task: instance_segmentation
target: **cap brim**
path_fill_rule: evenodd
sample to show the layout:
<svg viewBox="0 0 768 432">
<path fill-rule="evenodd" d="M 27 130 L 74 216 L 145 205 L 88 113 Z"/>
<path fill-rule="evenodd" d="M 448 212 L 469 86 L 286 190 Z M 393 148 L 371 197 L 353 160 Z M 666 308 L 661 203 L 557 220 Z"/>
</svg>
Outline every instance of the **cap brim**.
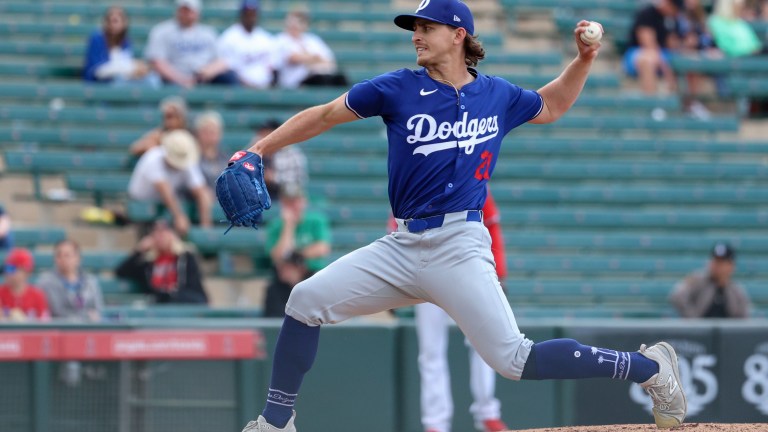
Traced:
<svg viewBox="0 0 768 432">
<path fill-rule="evenodd" d="M 450 24 L 435 20 L 434 18 L 416 14 L 404 14 L 398 16 L 394 18 L 394 23 L 399 27 L 407 30 L 414 31 L 414 23 L 416 19 L 422 19 L 442 24 L 451 25 Z"/>
</svg>

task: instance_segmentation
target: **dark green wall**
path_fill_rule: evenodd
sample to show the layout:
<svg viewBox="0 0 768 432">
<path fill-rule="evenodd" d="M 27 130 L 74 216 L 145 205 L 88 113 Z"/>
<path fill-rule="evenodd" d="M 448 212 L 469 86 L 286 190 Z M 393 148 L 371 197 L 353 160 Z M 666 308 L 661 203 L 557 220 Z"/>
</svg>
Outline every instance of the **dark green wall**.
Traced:
<svg viewBox="0 0 768 432">
<path fill-rule="evenodd" d="M 62 362 L 0 362 L 0 423 L 20 432 L 42 432 L 56 425 L 56 430 L 67 431 L 173 432 L 177 426 L 186 432 L 218 430 L 239 430 L 247 420 L 255 418 L 262 410 L 271 369 L 271 359 L 281 321 L 248 319 L 143 321 L 108 328 L 256 328 L 265 333 L 267 360 L 215 361 L 87 362 L 93 375 L 72 388 L 61 381 Z M 520 321 L 520 328 L 536 342 L 554 337 L 572 337 L 585 344 L 622 350 L 637 350 L 641 343 L 649 344 L 662 339 L 672 342 L 680 354 L 683 383 L 688 395 L 691 422 L 768 422 L 768 322 L 759 320 L 738 322 L 710 321 L 591 320 Z M 392 325 L 347 323 L 323 328 L 316 365 L 306 377 L 297 405 L 297 424 L 301 432 L 346 431 L 421 432 L 419 416 L 419 384 L 416 336 L 412 321 L 404 320 Z M 648 397 L 625 382 L 598 379 L 581 381 L 514 382 L 497 377 L 497 395 L 501 401 L 504 420 L 514 429 L 570 425 L 629 423 L 652 423 L 652 416 L 645 410 Z M 454 431 L 472 431 L 472 420 L 469 414 L 468 357 L 462 334 L 454 327 L 450 331 L 450 363 L 455 406 Z M 20 326 L 9 326 L 2 329 L 22 330 Z"/>
</svg>

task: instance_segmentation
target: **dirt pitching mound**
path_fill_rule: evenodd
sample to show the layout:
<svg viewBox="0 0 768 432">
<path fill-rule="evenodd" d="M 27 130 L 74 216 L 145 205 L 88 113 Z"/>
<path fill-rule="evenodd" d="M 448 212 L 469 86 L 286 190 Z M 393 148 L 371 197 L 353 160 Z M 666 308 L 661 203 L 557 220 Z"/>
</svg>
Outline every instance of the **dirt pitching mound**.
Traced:
<svg viewBox="0 0 768 432">
<path fill-rule="evenodd" d="M 554 428 L 534 429 L 521 430 L 509 432 L 658 432 L 663 431 L 678 432 L 768 432 L 768 424 L 730 424 L 696 423 L 689 423 L 677 428 L 669 429 L 659 429 L 654 425 L 617 425 L 595 426 L 579 426 Z"/>
</svg>

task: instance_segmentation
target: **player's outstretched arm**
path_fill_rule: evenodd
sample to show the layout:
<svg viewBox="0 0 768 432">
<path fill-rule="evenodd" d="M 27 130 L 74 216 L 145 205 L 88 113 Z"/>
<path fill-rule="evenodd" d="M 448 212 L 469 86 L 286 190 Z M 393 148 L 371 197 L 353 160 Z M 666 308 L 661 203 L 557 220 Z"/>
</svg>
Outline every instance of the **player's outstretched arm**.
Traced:
<svg viewBox="0 0 768 432">
<path fill-rule="evenodd" d="M 541 124 L 552 123 L 564 115 L 576 101 L 585 84 L 593 62 L 597 56 L 600 45 L 599 41 L 588 45 L 579 37 L 589 25 L 589 21 L 579 21 L 574 31 L 574 37 L 578 50 L 578 55 L 557 78 L 538 90 L 543 100 L 542 112 L 529 123 Z"/>
<path fill-rule="evenodd" d="M 312 107 L 300 112 L 289 119 L 280 127 L 253 145 L 249 150 L 260 155 L 271 154 L 283 147 L 312 138 L 326 131 L 336 125 L 360 119 L 354 113 L 347 108 L 345 103 L 346 93 L 329 103 Z"/>
</svg>

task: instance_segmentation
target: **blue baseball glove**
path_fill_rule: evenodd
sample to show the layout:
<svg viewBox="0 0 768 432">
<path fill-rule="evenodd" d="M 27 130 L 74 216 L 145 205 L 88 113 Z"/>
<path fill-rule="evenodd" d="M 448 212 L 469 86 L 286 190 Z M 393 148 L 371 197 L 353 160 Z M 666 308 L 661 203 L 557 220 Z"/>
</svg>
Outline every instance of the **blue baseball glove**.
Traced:
<svg viewBox="0 0 768 432">
<path fill-rule="evenodd" d="M 262 222 L 262 213 L 271 207 L 271 201 L 264 180 L 262 158 L 254 153 L 243 151 L 238 151 L 231 157 L 228 166 L 216 180 L 216 195 L 230 225 L 226 232 L 234 226 L 249 226 L 255 228 Z"/>
</svg>

